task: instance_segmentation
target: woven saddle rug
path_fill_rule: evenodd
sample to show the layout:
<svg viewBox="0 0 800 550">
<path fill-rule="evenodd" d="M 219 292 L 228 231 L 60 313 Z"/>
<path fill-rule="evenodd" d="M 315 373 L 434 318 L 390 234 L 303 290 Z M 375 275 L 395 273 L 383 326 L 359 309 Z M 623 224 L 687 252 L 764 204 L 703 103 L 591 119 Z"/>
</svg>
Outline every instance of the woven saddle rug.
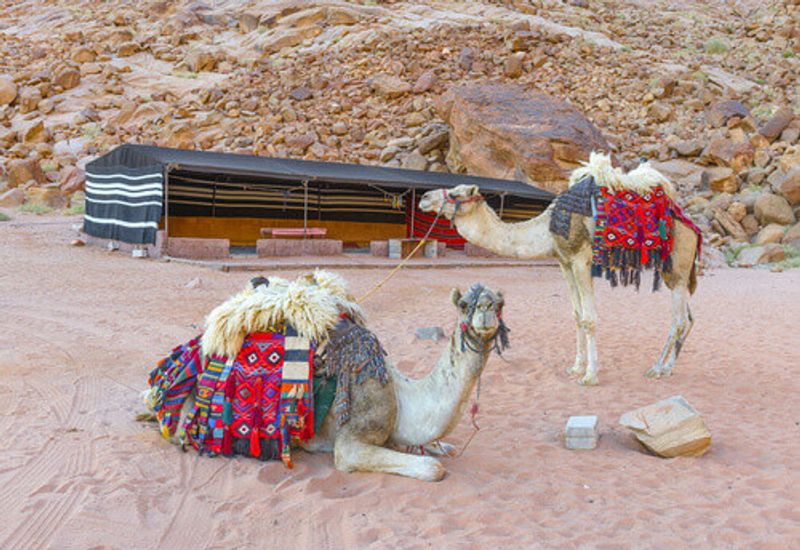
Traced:
<svg viewBox="0 0 800 550">
<path fill-rule="evenodd" d="M 699 229 L 670 198 L 662 187 L 656 186 L 648 192 L 641 194 L 628 190 L 613 190 L 596 185 L 592 177 L 588 176 L 557 197 L 554 206 L 550 223 L 550 231 L 565 238 L 569 237 L 571 214 L 595 217 L 595 232 L 593 239 L 592 276 L 605 277 L 612 286 L 633 284 L 639 290 L 643 268 L 654 270 L 653 291 L 658 290 L 663 273 L 668 273 L 672 270 L 671 260 L 674 220 L 678 219 L 694 230 L 698 237 L 698 258 L 700 253 L 701 234 Z"/>
</svg>

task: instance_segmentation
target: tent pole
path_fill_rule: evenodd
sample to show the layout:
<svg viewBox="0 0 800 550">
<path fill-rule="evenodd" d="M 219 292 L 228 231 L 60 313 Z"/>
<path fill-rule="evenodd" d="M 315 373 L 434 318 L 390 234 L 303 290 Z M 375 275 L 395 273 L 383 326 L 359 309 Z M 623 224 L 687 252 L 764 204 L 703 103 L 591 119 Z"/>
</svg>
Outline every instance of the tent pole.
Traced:
<svg viewBox="0 0 800 550">
<path fill-rule="evenodd" d="M 415 211 L 417 206 L 416 203 L 415 189 L 416 188 L 412 187 L 411 192 L 412 192 L 411 207 L 411 220 L 410 233 L 407 237 L 414 238 L 415 216 Z"/>
<path fill-rule="evenodd" d="M 164 217 L 164 237 L 166 241 L 169 235 L 169 165 L 165 165 L 163 169 L 164 175 L 164 210 L 165 208 Z"/>
<path fill-rule="evenodd" d="M 504 207 L 504 203 L 506 194 L 504 191 L 501 195 L 501 200 L 500 204 L 499 217 L 502 219 Z"/>
<path fill-rule="evenodd" d="M 308 235 L 307 236 L 308 214 L 308 182 L 307 180 L 303 182 L 304 192 L 304 239 L 307 239 Z"/>
</svg>

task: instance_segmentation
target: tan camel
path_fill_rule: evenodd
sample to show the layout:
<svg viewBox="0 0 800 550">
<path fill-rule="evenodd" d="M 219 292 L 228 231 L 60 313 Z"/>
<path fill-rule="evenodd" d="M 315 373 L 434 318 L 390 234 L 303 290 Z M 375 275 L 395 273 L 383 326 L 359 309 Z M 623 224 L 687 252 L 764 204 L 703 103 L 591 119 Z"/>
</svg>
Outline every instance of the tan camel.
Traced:
<svg viewBox="0 0 800 550">
<path fill-rule="evenodd" d="M 333 452 L 336 469 L 348 472 L 355 471 L 392 473 L 428 481 L 439 481 L 445 474 L 445 469 L 437 458 L 401 452 L 410 448 L 427 455 L 453 455 L 454 448 L 441 440 L 453 430 L 462 416 L 467 403 L 493 349 L 501 350 L 507 344 L 506 331 L 501 315 L 504 303 L 502 294 L 476 284 L 464 295 L 455 288 L 450 295 L 458 315 L 455 329 L 433 370 L 422 379 L 410 379 L 386 361 L 387 380 L 383 385 L 379 379 L 368 377 L 359 384 L 353 382 L 349 396 L 349 419 L 340 425 L 332 406 L 314 437 L 301 446 L 311 452 Z M 302 333 L 326 346 L 328 332 L 345 323 L 363 324 L 363 312 L 350 296 L 343 279 L 335 274 L 319 270 L 292 283 L 276 277 L 262 280 L 268 285 L 254 284 L 216 308 L 207 319 L 203 344 L 205 351 L 235 357 L 247 333 L 261 331 L 289 320 Z M 185 445 L 185 418 L 195 405 L 196 386 L 183 405 L 178 429 L 170 439 L 174 444 Z M 150 412 L 139 416 L 140 420 L 157 420 L 152 406 L 159 393 L 152 388 L 143 392 L 143 400 Z M 346 314 L 349 320 L 339 321 L 340 314 Z"/>
<path fill-rule="evenodd" d="M 451 189 L 438 189 L 427 192 L 420 200 L 420 209 L 427 212 L 439 212 L 453 223 L 461 236 L 470 242 L 503 256 L 525 259 L 555 258 L 559 263 L 569 288 L 577 330 L 577 349 L 575 363 L 567 372 L 580 376 L 579 384 L 595 386 L 598 382 L 597 350 L 595 341 L 596 313 L 591 268 L 593 248 L 592 241 L 595 226 L 593 217 L 572 214 L 569 239 L 550 232 L 550 220 L 553 209 L 552 203 L 541 215 L 525 222 L 505 223 L 484 201 L 476 185 L 460 185 Z M 673 231 L 672 271 L 664 274 L 664 282 L 672 292 L 672 323 L 667 341 L 657 361 L 645 374 L 649 377 L 659 377 L 672 374 L 675 361 L 694 322 L 688 304 L 688 297 L 696 288 L 695 262 L 697 255 L 697 236 L 692 229 L 676 219 Z M 625 175 L 611 167 L 609 157 L 593 154 L 586 166 L 575 171 L 571 178 L 571 185 L 591 174 L 599 185 L 642 192 L 656 185 L 662 185 L 669 194 L 674 194 L 671 184 L 659 173 L 645 164 Z"/>
<path fill-rule="evenodd" d="M 500 315 L 503 305 L 503 296 L 479 285 L 473 285 L 464 297 L 457 289 L 452 290 L 451 298 L 458 311 L 458 322 L 449 342 L 432 371 L 423 379 L 410 379 L 388 363 L 389 381 L 384 387 L 375 379 L 367 379 L 362 385 L 352 387 L 350 420 L 338 429 L 333 414 L 329 413 L 316 436 L 302 447 L 311 452 L 333 452 L 336 469 L 348 472 L 356 471 L 392 473 L 427 481 L 439 481 L 445 476 L 445 468 L 434 456 L 418 456 L 395 450 L 406 448 L 424 449 L 429 455 L 454 455 L 454 447 L 439 441 L 453 431 L 463 413 L 470 396 L 485 366 L 501 325 Z"/>
</svg>

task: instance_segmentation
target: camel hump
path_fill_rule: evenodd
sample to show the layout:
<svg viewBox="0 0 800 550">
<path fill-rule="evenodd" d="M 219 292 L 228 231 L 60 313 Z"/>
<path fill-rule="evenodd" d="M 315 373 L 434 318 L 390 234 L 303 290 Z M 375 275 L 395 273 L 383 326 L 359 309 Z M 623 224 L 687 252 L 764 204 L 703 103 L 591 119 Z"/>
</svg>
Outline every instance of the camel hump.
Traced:
<svg viewBox="0 0 800 550">
<path fill-rule="evenodd" d="M 573 187 L 587 178 L 592 177 L 596 185 L 607 188 L 615 192 L 626 191 L 631 191 L 641 195 L 651 192 L 660 186 L 671 199 L 675 200 L 675 191 L 674 187 L 667 177 L 651 166 L 649 162 L 643 163 L 630 172 L 624 173 L 618 168 L 613 167 L 610 155 L 592 151 L 588 162 L 573 171 L 570 176 L 569 186 Z"/>
</svg>

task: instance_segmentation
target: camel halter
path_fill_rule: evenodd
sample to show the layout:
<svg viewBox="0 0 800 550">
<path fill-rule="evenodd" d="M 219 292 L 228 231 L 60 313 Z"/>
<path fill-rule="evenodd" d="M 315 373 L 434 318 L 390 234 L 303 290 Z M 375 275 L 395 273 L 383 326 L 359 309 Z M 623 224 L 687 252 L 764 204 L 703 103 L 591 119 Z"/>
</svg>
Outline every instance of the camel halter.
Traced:
<svg viewBox="0 0 800 550">
<path fill-rule="evenodd" d="M 485 200 L 481 194 L 473 195 L 465 199 L 455 199 L 449 195 L 446 189 L 442 189 L 444 202 L 441 209 L 443 211 L 444 203 L 451 204 L 455 204 L 455 210 L 454 215 L 458 214 L 461 205 L 470 203 L 479 202 Z"/>
</svg>

